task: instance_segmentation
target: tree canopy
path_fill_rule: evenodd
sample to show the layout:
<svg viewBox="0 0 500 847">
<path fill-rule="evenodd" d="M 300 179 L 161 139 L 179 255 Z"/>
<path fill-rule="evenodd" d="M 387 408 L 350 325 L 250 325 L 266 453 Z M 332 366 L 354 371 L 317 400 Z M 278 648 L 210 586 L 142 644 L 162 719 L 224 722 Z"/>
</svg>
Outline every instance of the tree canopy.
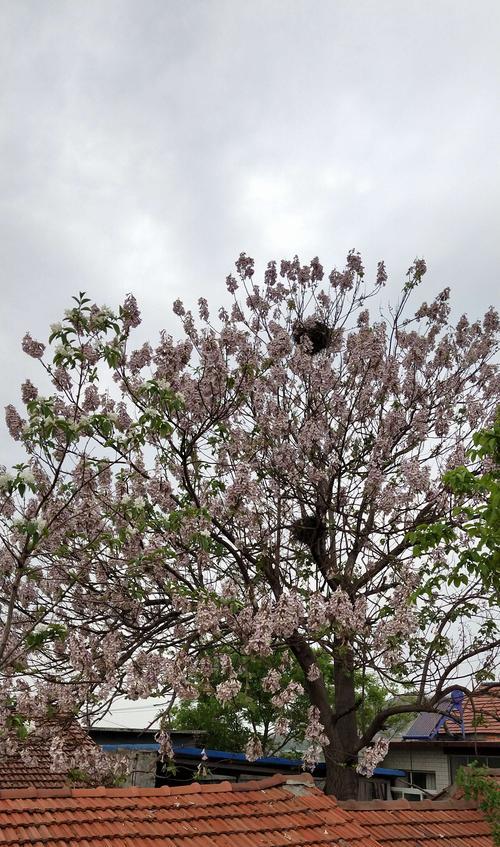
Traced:
<svg viewBox="0 0 500 847">
<path fill-rule="evenodd" d="M 273 732 L 281 736 L 289 730 L 288 712 L 303 695 L 307 698 L 305 763 L 312 765 L 323 751 L 327 769 L 326 790 L 343 797 L 355 792 L 356 771 L 369 774 L 387 747 L 380 733 L 391 715 L 434 709 L 459 678 L 468 691 L 478 665 L 491 668 L 499 642 L 489 602 L 491 586 L 473 569 L 467 581 L 450 582 L 445 542 L 413 551 L 412 532 L 448 518 L 453 501 L 442 474 L 462 465 L 474 431 L 492 426 L 500 382 L 494 359 L 498 349 L 499 315 L 491 308 L 482 320 L 450 322 L 449 288 L 411 312 L 409 301 L 427 268 L 420 258 L 411 266 L 397 303 L 372 319 L 369 304 L 380 304 L 387 275 L 382 261 L 371 284 L 358 254 L 351 250 L 344 268 L 325 275 L 319 260 L 270 262 L 260 285 L 255 282 L 254 260 L 242 253 L 226 283 L 232 300 L 211 317 L 206 299 L 199 298 L 199 320 L 178 300 L 173 306 L 183 328 L 178 340 L 164 331 L 156 344 L 131 345 L 141 314 L 131 294 L 117 311 L 95 305 L 83 293 L 50 332 L 48 347 L 26 334 L 22 348 L 43 367 L 53 386 L 45 394 L 28 379 L 22 387 L 23 415 L 9 405 L 5 416 L 12 437 L 25 445 L 26 461 L 0 476 L 1 686 L 3 746 L 14 745 L 15 729 L 48 708 L 94 715 L 120 693 L 134 699 L 156 695 L 192 701 L 201 689 L 227 703 L 244 691 L 246 667 L 233 661 L 234 654 L 276 660 L 260 683 L 275 711 Z M 356 691 L 356 676 L 374 674 L 383 687 L 412 694 L 378 710 L 363 728 L 356 715 L 364 703 Z M 246 745 L 248 759 L 259 756 L 262 742 L 255 734 Z M 331 685 L 316 658 L 318 650 L 330 658 Z M 169 754 L 168 717 L 161 738 L 163 754 Z M 289 677 L 292 664 L 300 667 L 301 681 Z M 431 570 L 433 585 L 423 592 Z M 474 535 L 464 541 L 473 550 Z"/>
</svg>

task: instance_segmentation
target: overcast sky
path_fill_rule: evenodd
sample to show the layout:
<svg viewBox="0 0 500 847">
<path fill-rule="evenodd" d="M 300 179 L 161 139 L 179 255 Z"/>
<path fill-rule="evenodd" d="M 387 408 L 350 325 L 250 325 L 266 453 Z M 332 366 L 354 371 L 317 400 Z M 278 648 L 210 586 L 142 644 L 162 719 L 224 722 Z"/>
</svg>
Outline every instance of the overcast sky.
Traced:
<svg viewBox="0 0 500 847">
<path fill-rule="evenodd" d="M 261 269 L 269 259 L 299 255 L 305 262 L 317 254 L 325 265 L 341 264 L 350 247 L 359 249 L 372 269 L 384 257 L 393 283 L 387 289 L 394 299 L 407 267 L 416 255 L 426 257 L 430 269 L 422 293 L 426 297 L 451 284 L 456 309 L 476 315 L 497 299 L 500 258 L 499 159 L 500 137 L 500 2 L 494 0 L 165 0 L 2 0 L 0 5 L 1 185 L 0 405 L 18 401 L 20 383 L 29 373 L 35 380 L 36 366 L 21 353 L 20 340 L 26 330 L 45 341 L 49 323 L 60 318 L 73 293 L 83 289 L 99 302 L 115 305 L 131 290 L 140 302 L 147 329 L 175 328 L 169 309 L 176 296 L 192 301 L 202 294 L 217 304 L 225 298 L 224 280 L 240 250 L 254 256 Z M 0 426 L 0 463 L 14 454 L 2 419 Z"/>
</svg>

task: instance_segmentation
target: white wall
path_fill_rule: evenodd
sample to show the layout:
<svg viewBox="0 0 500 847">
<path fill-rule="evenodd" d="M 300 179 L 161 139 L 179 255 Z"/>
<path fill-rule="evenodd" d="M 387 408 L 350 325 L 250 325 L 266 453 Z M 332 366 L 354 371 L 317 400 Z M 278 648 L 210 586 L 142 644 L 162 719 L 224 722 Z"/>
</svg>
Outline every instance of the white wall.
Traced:
<svg viewBox="0 0 500 847">
<path fill-rule="evenodd" d="M 380 764 L 381 767 L 436 773 L 436 790 L 439 791 L 449 786 L 451 781 L 448 757 L 441 749 L 429 749 L 429 748 L 418 750 L 408 749 L 390 749 L 386 757 Z"/>
</svg>

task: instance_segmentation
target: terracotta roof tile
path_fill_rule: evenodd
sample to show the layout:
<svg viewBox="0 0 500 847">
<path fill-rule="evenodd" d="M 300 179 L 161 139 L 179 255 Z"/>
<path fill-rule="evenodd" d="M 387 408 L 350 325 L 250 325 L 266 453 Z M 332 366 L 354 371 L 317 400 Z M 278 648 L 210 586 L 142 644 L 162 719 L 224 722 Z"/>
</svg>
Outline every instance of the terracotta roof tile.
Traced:
<svg viewBox="0 0 500 847">
<path fill-rule="evenodd" d="M 338 802 L 316 789 L 311 777 L 303 776 L 290 778 L 278 776 L 237 785 L 226 782 L 211 785 L 193 784 L 185 787 L 97 789 L 0 790 L 0 844 L 4 847 L 327 847 L 462 847 L 492 847 L 493 842 L 487 824 L 475 805 L 461 801 L 411 803 L 405 802 Z"/>
<path fill-rule="evenodd" d="M 481 740 L 500 741 L 500 683 L 477 689 L 470 697 L 466 697 L 464 705 L 464 729 L 466 736 L 477 735 Z M 458 728 L 450 723 L 448 730 L 452 733 L 456 733 Z M 442 727 L 439 732 L 440 736 L 446 733 L 446 728 Z"/>
<path fill-rule="evenodd" d="M 447 801 L 443 802 L 429 801 L 415 803 L 404 801 L 376 801 L 363 803 L 356 801 L 339 802 L 339 807 L 352 815 L 352 820 L 372 836 L 381 847 L 493 847 L 491 831 L 482 813 L 475 804 L 462 801 Z"/>
<path fill-rule="evenodd" d="M 62 788 L 68 784 L 67 774 L 59 772 L 51 772 L 50 767 L 50 760 L 48 756 L 38 757 L 38 763 L 35 765 L 26 764 L 20 757 L 10 756 L 0 760 L 0 788 L 4 788 L 15 787 L 21 790 L 33 786 L 44 786 L 48 788 Z"/>
<path fill-rule="evenodd" d="M 211 785 L 195 784 L 181 788 L 139 789 L 61 789 L 50 791 L 0 790 L 0 844 L 4 847 L 98 847 L 293 847 L 336 847 L 379 847 L 376 841 L 341 809 L 333 798 L 327 797 L 315 787 L 312 779 L 305 776 L 287 782 L 287 777 L 277 777 L 236 785 L 227 782 Z"/>
<path fill-rule="evenodd" d="M 48 750 L 50 741 L 54 734 L 63 732 L 65 737 L 64 750 L 72 752 L 83 745 L 95 747 L 94 742 L 73 717 L 62 717 L 57 720 L 48 721 L 44 724 L 42 736 L 36 739 L 30 748 L 36 758 L 36 764 L 29 764 L 25 762 L 18 756 L 0 757 L 0 789 L 9 788 L 27 789 L 28 787 L 54 789 L 66 787 L 69 782 L 67 774 L 63 772 L 55 772 L 51 770 L 51 760 Z"/>
</svg>

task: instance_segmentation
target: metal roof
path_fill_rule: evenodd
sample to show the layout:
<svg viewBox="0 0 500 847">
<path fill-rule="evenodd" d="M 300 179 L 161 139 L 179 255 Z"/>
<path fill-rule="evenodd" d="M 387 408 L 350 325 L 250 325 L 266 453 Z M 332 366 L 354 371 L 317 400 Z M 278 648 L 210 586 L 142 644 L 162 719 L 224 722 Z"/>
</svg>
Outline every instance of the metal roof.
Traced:
<svg viewBox="0 0 500 847">
<path fill-rule="evenodd" d="M 240 762 L 252 765 L 243 753 L 210 749 L 204 749 L 208 761 L 229 762 Z M 277 757 L 262 757 L 254 761 L 258 764 L 279 769 L 288 768 L 301 769 L 303 764 L 302 760 Z M 136 751 L 153 752 L 159 750 L 159 745 L 150 743 L 119 743 L 115 744 L 101 744 L 102 749 L 109 752 L 113 752 L 122 749 L 131 749 Z M 174 755 L 197 759 L 201 759 L 203 748 L 180 747 L 173 744 Z M 406 776 L 406 771 L 398 769 L 376 768 L 374 772 L 375 776 Z M 325 763 L 318 763 L 314 771 L 315 776 L 325 775 Z"/>
</svg>

